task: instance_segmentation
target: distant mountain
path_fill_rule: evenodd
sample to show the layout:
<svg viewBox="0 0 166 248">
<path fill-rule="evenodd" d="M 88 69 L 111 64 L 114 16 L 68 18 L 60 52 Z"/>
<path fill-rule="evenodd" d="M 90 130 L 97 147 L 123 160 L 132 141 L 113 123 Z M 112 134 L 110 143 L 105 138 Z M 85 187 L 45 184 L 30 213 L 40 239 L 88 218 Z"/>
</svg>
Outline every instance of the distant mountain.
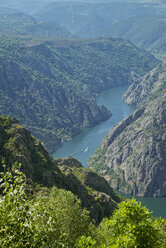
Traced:
<svg viewBox="0 0 166 248">
<path fill-rule="evenodd" d="M 134 113 L 124 120 L 116 125 L 108 132 L 101 145 L 89 161 L 89 166 L 94 168 L 106 177 L 113 187 L 115 189 L 128 194 L 144 196 L 153 196 L 157 197 L 166 196 L 166 134 L 166 86 L 165 82 L 166 74 L 166 64 L 163 63 L 147 74 L 136 84 L 131 86 L 125 97 L 126 101 L 132 103 L 140 103 L 141 105 Z M 143 100 L 145 104 L 141 104 Z"/>
<path fill-rule="evenodd" d="M 0 34 L 7 35 L 14 35 L 31 36 L 42 37 L 63 38 L 68 38 L 72 36 L 71 33 L 64 28 L 54 23 L 48 22 L 39 22 L 34 18 L 21 12 L 7 8 L 0 8 Z"/>
<path fill-rule="evenodd" d="M 62 27 L 61 26 L 51 22 L 38 22 L 38 23 L 30 25 L 26 25 L 24 28 L 23 34 L 26 35 L 34 36 L 39 37 L 43 37 L 60 38 L 70 38 L 74 37 L 72 35 L 66 28 Z"/>
<path fill-rule="evenodd" d="M 29 14 L 34 14 L 34 13 L 39 11 L 43 8 L 44 8 L 49 4 L 53 2 L 57 3 L 58 2 L 74 3 L 78 2 L 85 3 L 83 2 L 94 3 L 114 3 L 117 1 L 113 0 L 90 0 L 86 1 L 82 0 L 60 0 L 62 1 L 56 0 L 27 0 L 1 0 L 0 3 L 0 7 L 6 7 L 16 9 L 18 9 L 23 12 Z M 152 3 L 154 4 L 165 3 L 165 0 L 119 0 L 118 3 L 118 4 L 127 3 L 139 3 L 144 4 L 144 3 L 148 4 Z"/>
<path fill-rule="evenodd" d="M 120 39 L 81 40 L 75 40 L 71 41 L 65 40 L 49 41 L 37 39 L 26 38 L 7 38 L 3 35 L 0 40 L 1 59 L 0 62 L 0 113 L 6 115 L 10 114 L 20 119 L 20 122 L 30 129 L 35 136 L 42 140 L 50 151 L 55 151 L 63 141 L 67 141 L 77 134 L 85 127 L 92 127 L 100 122 L 109 118 L 111 114 L 104 106 L 96 106 L 95 99 L 96 94 L 111 87 L 119 85 L 127 84 L 132 81 L 132 72 L 142 75 L 146 72 L 154 67 L 158 62 L 155 58 L 146 52 L 138 49 L 131 44 Z"/>
<path fill-rule="evenodd" d="M 66 1 L 67 2 L 61 1 L 51 3 L 46 6 L 41 10 L 34 15 L 34 17 L 41 21 L 49 21 L 54 22 L 60 25 L 65 27 L 74 35 L 81 37 L 97 37 L 101 36 L 102 31 L 109 27 L 113 24 L 119 21 L 122 21 L 134 16 L 147 15 L 160 15 L 166 16 L 165 8 L 166 4 L 165 3 L 157 2 L 154 3 L 150 2 L 147 3 L 135 1 L 134 2 L 118 1 L 111 2 L 107 1 L 97 2 L 84 2 L 72 1 L 74 2 Z"/>
<path fill-rule="evenodd" d="M 136 16 L 119 22 L 115 24 L 110 26 L 110 28 L 101 33 L 101 35 L 109 37 L 109 36 L 125 38 L 125 39 L 129 39 L 135 44 L 140 47 L 149 51 L 155 55 L 159 58 L 165 59 L 166 57 L 166 45 L 165 47 L 166 41 L 166 16 L 145 15 L 147 16 Z"/>
<path fill-rule="evenodd" d="M 0 6 L 0 15 L 3 15 L 8 14 L 8 15 L 12 14 L 16 14 L 20 13 L 20 11 L 16 9 L 14 9 L 7 7 L 1 7 L 1 4 Z"/>
<path fill-rule="evenodd" d="M 27 0 L 29 1 L 25 0 L 1 0 L 0 3 L 0 7 L 6 7 L 10 8 L 17 9 L 20 11 L 22 11 L 28 14 L 31 14 L 37 11 L 38 11 L 46 5 L 51 2 L 53 1 L 49 0 Z"/>
<path fill-rule="evenodd" d="M 109 217 L 112 213 L 113 209 L 117 207 L 117 202 L 120 202 L 120 198 L 115 193 L 105 179 L 101 177 L 91 170 L 83 167 L 80 162 L 70 157 L 63 159 L 59 159 L 53 160 L 49 155 L 46 149 L 42 146 L 41 142 L 32 136 L 29 130 L 20 125 L 16 119 L 9 117 L 0 116 L 0 171 L 3 171 L 2 165 L 5 161 L 6 166 L 9 167 L 16 162 L 21 163 L 21 170 L 27 175 L 27 182 L 32 191 L 34 189 L 35 193 L 44 187 L 48 190 L 53 186 L 72 191 L 81 200 L 82 206 L 87 208 L 90 212 L 91 218 L 95 219 L 98 224 L 101 221 L 103 217 Z"/>
</svg>

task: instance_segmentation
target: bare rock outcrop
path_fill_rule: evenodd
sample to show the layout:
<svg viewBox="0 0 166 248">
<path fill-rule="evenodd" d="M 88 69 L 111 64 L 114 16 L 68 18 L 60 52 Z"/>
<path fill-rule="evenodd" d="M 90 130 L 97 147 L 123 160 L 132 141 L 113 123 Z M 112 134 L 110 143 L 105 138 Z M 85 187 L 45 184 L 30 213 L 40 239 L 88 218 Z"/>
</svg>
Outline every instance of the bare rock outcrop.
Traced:
<svg viewBox="0 0 166 248">
<path fill-rule="evenodd" d="M 157 197 L 166 196 L 166 121 L 166 92 L 160 92 L 158 95 L 145 105 L 141 107 L 135 112 L 127 118 L 112 128 L 103 141 L 100 147 L 91 158 L 89 162 L 89 166 L 95 168 L 107 178 L 111 184 L 113 188 L 124 193 L 142 196 L 153 196 Z"/>
</svg>

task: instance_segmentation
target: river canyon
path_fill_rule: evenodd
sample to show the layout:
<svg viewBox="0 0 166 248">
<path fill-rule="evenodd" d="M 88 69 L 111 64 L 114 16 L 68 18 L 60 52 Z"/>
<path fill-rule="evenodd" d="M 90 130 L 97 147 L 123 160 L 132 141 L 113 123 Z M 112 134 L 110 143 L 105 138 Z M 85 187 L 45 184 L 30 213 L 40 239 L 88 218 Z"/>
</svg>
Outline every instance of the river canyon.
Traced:
<svg viewBox="0 0 166 248">
<path fill-rule="evenodd" d="M 87 163 L 90 156 L 94 153 L 96 149 L 100 144 L 102 140 L 111 127 L 112 127 L 118 122 L 130 115 L 137 107 L 134 105 L 127 105 L 122 99 L 123 94 L 124 94 L 128 87 L 128 85 L 116 87 L 101 93 L 97 98 L 96 101 L 98 105 L 103 105 L 111 111 L 112 115 L 109 119 L 92 128 L 85 129 L 77 136 L 70 141 L 66 143 L 57 151 L 53 155 L 54 158 L 64 157 L 71 156 L 79 160 L 83 165 L 87 167 Z M 158 216 L 166 219 L 166 213 L 165 209 L 166 203 L 166 197 L 161 198 L 143 197 L 134 197 L 139 201 L 141 201 L 143 205 L 150 209 L 150 211 L 153 211 L 154 216 Z M 124 196 L 128 198 L 133 198 L 129 194 Z"/>
</svg>

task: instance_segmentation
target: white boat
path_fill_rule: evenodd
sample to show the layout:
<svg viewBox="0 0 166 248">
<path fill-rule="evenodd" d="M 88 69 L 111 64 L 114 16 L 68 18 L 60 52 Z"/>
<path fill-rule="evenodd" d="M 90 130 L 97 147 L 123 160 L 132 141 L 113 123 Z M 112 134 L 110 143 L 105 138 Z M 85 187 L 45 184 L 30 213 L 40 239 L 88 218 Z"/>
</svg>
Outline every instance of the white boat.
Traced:
<svg viewBox="0 0 166 248">
<path fill-rule="evenodd" d="M 87 146 L 84 151 L 87 152 L 89 149 Z"/>
</svg>

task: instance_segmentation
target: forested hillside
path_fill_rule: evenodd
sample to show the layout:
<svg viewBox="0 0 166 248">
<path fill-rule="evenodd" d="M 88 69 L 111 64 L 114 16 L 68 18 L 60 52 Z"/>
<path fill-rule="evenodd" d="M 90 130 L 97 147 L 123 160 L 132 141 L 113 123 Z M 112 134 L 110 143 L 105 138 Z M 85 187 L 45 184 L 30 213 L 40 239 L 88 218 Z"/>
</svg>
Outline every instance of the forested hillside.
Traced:
<svg viewBox="0 0 166 248">
<path fill-rule="evenodd" d="M 120 196 L 118 191 L 137 196 L 166 197 L 166 62 L 161 63 L 166 57 L 166 0 L 72 0 L 0 0 L 0 6 L 0 247 L 5 248 L 139 248 L 166 248 L 166 219 L 156 218 L 144 207 L 134 199 L 127 200 Z M 48 154 L 54 152 L 66 142 L 70 140 L 84 129 L 89 128 L 109 119 L 112 114 L 105 106 L 97 106 L 96 97 L 102 92 L 111 88 L 131 84 L 123 99 L 129 104 L 137 104 L 137 110 L 125 119 L 115 125 L 108 133 L 100 146 L 89 160 L 89 168 L 84 167 L 79 161 L 71 157 L 55 159 Z M 88 151 L 93 152 L 86 138 L 87 146 L 82 155 L 88 157 Z M 118 107 L 122 104 L 117 101 L 115 112 L 120 112 Z M 113 90 L 114 99 L 118 98 Z M 96 136 L 102 131 L 108 129 L 99 130 Z M 122 106 L 123 113 L 127 116 Z"/>
<path fill-rule="evenodd" d="M 29 36 L 42 37 L 63 38 L 68 38 L 72 36 L 71 33 L 64 28 L 54 23 L 48 22 L 38 22 L 36 19 L 29 15 L 23 13 L 17 10 L 16 10 L 9 8 L 1 7 L 0 10 L 0 34 L 7 35 L 14 35 Z"/>
<path fill-rule="evenodd" d="M 131 82 L 133 73 L 141 75 L 153 68 L 158 62 L 152 55 L 135 47 L 131 43 L 118 39 L 80 40 L 45 40 L 19 37 L 15 38 L 1 36 L 0 41 L 1 58 L 0 65 L 0 89 L 0 113 L 6 115 L 10 114 L 20 119 L 20 122 L 30 129 L 34 135 L 41 139 L 50 151 L 55 151 L 63 141 L 68 140 L 75 135 L 79 133 L 82 128 L 93 126 L 110 117 L 110 113 L 105 107 L 96 105 L 95 100 L 96 94 L 102 91 L 117 85 L 127 84 Z"/>
<path fill-rule="evenodd" d="M 48 154 L 47 150 L 42 146 L 40 141 L 34 138 L 27 129 L 20 125 L 16 119 L 9 117 L 0 116 L 0 178 L 0 187 L 1 191 L 0 198 L 0 246 L 5 248 L 26 247 L 42 247 L 71 248 L 75 247 L 80 248 L 87 247 L 96 248 L 128 247 L 165 248 L 166 240 L 166 235 L 165 230 L 166 226 L 165 221 L 158 218 L 153 218 L 151 213 L 145 208 L 138 204 L 134 199 L 127 202 L 122 202 L 114 212 L 112 217 L 109 217 L 112 213 L 113 209 L 117 208 L 117 203 L 121 200 L 114 192 L 105 179 L 101 177 L 89 169 L 83 168 L 79 162 L 72 158 L 53 160 Z M 107 216 L 110 219 L 102 219 Z M 20 171 L 24 170 L 25 174 Z"/>
<path fill-rule="evenodd" d="M 82 1 L 76 2 L 64 1 L 60 2 L 57 1 L 49 4 L 35 14 L 34 17 L 41 21 L 50 21 L 66 27 L 73 35 L 84 38 L 95 37 L 118 37 L 128 39 L 137 46 L 149 51 L 160 59 L 164 60 L 166 57 L 165 40 L 166 42 L 166 10 L 166 3 L 163 1 L 113 1 L 94 1 L 86 2 Z"/>
<path fill-rule="evenodd" d="M 161 16 L 166 16 L 165 8 L 166 8 L 165 2 L 155 1 L 148 1 L 145 5 L 144 1 L 109 1 L 87 1 L 57 1 L 49 4 L 39 11 L 33 15 L 34 17 L 41 21 L 51 21 L 61 25 L 65 27 L 74 35 L 85 38 L 90 37 L 98 37 L 102 35 L 102 31 L 110 27 L 111 25 L 121 21 L 123 22 L 129 18 L 136 16 L 150 15 Z M 125 24 L 123 26 L 125 29 Z"/>
<path fill-rule="evenodd" d="M 132 42 L 139 47 L 140 47 L 149 51 L 157 57 L 163 60 L 166 58 L 166 49 L 165 45 L 166 41 L 166 16 L 160 15 L 140 15 L 132 17 L 116 23 L 110 26 L 111 27 L 107 29 L 100 34 L 107 37 L 111 36 L 112 37 L 120 37 L 125 39 L 129 39 Z"/>
<path fill-rule="evenodd" d="M 40 191 L 40 186 L 49 188 L 55 186 L 59 188 L 72 191 L 81 201 L 83 206 L 90 210 L 90 216 L 98 223 L 103 219 L 101 218 L 110 216 L 114 208 L 117 207 L 117 202 L 120 202 L 120 198 L 114 192 L 106 180 L 89 169 L 82 167 L 80 162 L 70 157 L 63 159 L 57 159 L 55 160 L 50 157 L 47 151 L 43 146 L 40 141 L 31 135 L 30 131 L 19 124 L 18 120 L 8 117 L 0 116 L 0 171 L 3 171 L 3 164 L 4 162 L 7 168 L 16 162 L 21 164 L 21 169 L 27 176 L 29 191 L 35 192 L 35 190 Z"/>
</svg>

